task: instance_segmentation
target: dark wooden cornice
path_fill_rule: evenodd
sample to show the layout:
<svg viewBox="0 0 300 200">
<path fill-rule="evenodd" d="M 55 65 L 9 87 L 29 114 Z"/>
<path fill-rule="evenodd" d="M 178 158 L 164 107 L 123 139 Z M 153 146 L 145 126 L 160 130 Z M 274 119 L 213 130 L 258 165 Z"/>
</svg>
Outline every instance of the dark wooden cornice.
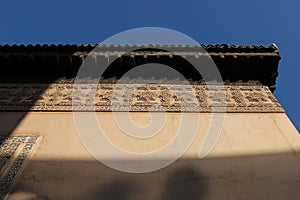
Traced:
<svg viewBox="0 0 300 200">
<path fill-rule="evenodd" d="M 276 87 L 276 78 L 278 75 L 278 65 L 280 56 L 276 45 L 266 46 L 240 46 L 221 44 L 223 45 L 105 45 L 99 46 L 90 44 L 88 45 L 70 45 L 0 45 L 0 82 L 16 82 L 20 81 L 33 82 L 51 82 L 60 79 L 71 79 L 75 77 L 80 66 L 84 58 L 97 47 L 95 52 L 95 56 L 114 56 L 118 58 L 122 57 L 122 62 L 114 62 L 106 74 L 104 78 L 119 77 L 125 72 L 119 70 L 122 65 L 130 66 L 132 67 L 149 62 L 168 64 L 185 74 L 186 78 L 197 81 L 201 80 L 201 76 L 195 74 L 189 64 L 183 61 L 185 56 L 194 56 L 199 57 L 208 55 L 213 59 L 219 70 L 224 81 L 231 82 L 235 82 L 240 81 L 244 82 L 251 81 L 257 81 L 264 85 L 268 86 L 273 92 Z M 135 51 L 125 52 L 129 47 Z"/>
</svg>

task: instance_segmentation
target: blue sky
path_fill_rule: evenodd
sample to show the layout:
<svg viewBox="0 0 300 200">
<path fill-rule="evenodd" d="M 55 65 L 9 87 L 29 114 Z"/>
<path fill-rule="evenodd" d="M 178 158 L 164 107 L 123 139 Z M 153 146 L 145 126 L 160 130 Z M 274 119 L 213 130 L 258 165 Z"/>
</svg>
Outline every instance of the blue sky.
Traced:
<svg viewBox="0 0 300 200">
<path fill-rule="evenodd" d="M 282 59 L 279 66 L 279 76 L 277 80 L 277 88 L 275 95 L 284 108 L 296 127 L 300 130 L 300 107 L 298 103 L 300 99 L 300 85 L 298 79 L 300 72 L 300 61 L 298 53 L 300 42 L 300 1 L 292 0 L 288 1 L 270 0 L 245 1 L 237 0 L 218 1 L 214 0 L 206 1 L 195 0 L 191 1 L 181 1 L 157 0 L 145 1 L 141 0 L 117 1 L 79 1 L 75 0 L 69 1 L 56 0 L 48 1 L 35 1 L 31 0 L 25 1 L 6 0 L 0 2 L 0 17 L 1 21 L 0 44 L 37 44 L 98 43 L 115 34 L 129 29 L 141 27 L 163 27 L 179 31 L 191 37 L 200 43 L 207 44 L 227 43 L 232 44 L 270 45 L 274 42 L 278 45 Z"/>
</svg>

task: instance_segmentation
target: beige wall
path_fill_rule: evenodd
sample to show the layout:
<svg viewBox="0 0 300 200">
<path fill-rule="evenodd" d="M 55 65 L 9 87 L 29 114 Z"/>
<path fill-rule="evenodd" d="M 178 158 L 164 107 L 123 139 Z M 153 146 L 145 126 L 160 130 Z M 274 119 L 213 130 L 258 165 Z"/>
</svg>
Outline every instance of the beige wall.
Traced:
<svg viewBox="0 0 300 200">
<path fill-rule="evenodd" d="M 167 167 L 158 171 L 142 174 L 133 174 L 116 171 L 102 164 L 92 157 L 83 146 L 79 138 L 74 125 L 72 112 L 61 113 L 49 112 L 32 112 L 27 114 L 12 112 L 1 112 L 0 117 L 1 124 L 0 131 L 3 135 L 10 133 L 14 123 L 20 120 L 20 122 L 10 135 L 38 135 L 42 136 L 24 170 L 15 183 L 9 199 L 147 199 L 272 199 L 297 199 L 300 195 L 300 136 L 284 113 L 227 113 L 221 137 L 211 153 L 205 159 L 198 159 L 198 154 L 210 121 L 210 113 L 200 113 L 199 128 L 195 140 L 188 150 L 179 160 Z M 178 113 L 167 113 L 167 123 L 160 134 L 148 140 L 133 139 L 124 135 L 120 129 L 114 125 L 111 113 L 97 113 L 97 117 L 106 133 L 114 133 L 107 135 L 115 144 L 130 151 L 145 152 L 162 147 L 173 137 L 180 118 Z M 131 113 L 133 120 L 140 124 L 146 124 L 149 120 L 147 113 Z"/>
</svg>

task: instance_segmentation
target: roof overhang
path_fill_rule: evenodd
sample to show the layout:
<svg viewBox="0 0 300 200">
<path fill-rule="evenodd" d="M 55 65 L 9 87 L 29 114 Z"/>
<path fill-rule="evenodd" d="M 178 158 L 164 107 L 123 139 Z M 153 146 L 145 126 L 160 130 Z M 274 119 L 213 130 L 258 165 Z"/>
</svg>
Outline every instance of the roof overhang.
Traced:
<svg viewBox="0 0 300 200">
<path fill-rule="evenodd" d="M 208 56 L 212 58 L 225 82 L 241 82 L 256 81 L 264 85 L 269 87 L 272 92 L 276 87 L 276 78 L 278 75 L 278 65 L 280 56 L 276 45 L 266 46 L 238 46 L 222 44 L 223 45 L 100 45 L 88 45 L 11 45 L 0 46 L 0 64 L 1 68 L 0 79 L 1 82 L 54 82 L 58 80 L 66 81 L 74 79 L 85 57 L 93 51 L 95 58 L 108 57 L 122 58 L 122 62 L 114 62 L 108 71 L 105 78 L 120 77 L 124 68 L 130 69 L 140 64 L 144 64 L 148 62 L 167 64 L 178 68 L 181 73 L 185 73 L 186 77 L 193 81 L 200 81 L 202 77 L 193 73 L 186 63 L 180 61 L 189 55 L 200 59 Z M 128 47 L 135 50 L 127 53 Z"/>
</svg>

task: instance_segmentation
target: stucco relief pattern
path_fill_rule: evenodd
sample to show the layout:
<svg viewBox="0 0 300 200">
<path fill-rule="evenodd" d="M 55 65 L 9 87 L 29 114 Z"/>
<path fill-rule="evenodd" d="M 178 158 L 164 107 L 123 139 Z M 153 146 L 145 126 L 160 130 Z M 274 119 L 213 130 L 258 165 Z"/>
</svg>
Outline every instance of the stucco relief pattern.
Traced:
<svg viewBox="0 0 300 200">
<path fill-rule="evenodd" d="M 226 107 L 226 112 L 284 112 L 284 111 L 268 87 L 260 85 L 225 85 L 223 88 L 226 94 L 225 102 L 218 101 L 224 96 L 221 86 L 214 86 L 208 90 L 206 85 L 144 84 L 100 84 L 96 85 L 88 84 L 65 84 L 61 83 L 49 84 L 40 84 L 26 83 L 24 84 L 14 83 L 8 84 L 0 84 L 0 110 L 5 111 L 29 110 L 34 111 L 97 111 L 147 111 L 151 108 L 152 111 L 162 111 L 161 107 L 150 107 L 154 105 L 161 105 L 167 112 L 196 112 L 224 112 L 224 107 Z M 73 87 L 76 87 L 77 94 L 73 95 Z M 95 93 L 91 92 L 90 88 L 95 88 Z M 74 101 L 72 105 L 72 97 L 74 97 Z"/>
<path fill-rule="evenodd" d="M 31 152 L 32 152 L 33 148 L 37 141 L 38 136 L 0 136 L 0 199 L 4 199 L 10 190 L 12 185 L 15 178 L 21 171 L 25 161 L 29 158 Z"/>
</svg>

